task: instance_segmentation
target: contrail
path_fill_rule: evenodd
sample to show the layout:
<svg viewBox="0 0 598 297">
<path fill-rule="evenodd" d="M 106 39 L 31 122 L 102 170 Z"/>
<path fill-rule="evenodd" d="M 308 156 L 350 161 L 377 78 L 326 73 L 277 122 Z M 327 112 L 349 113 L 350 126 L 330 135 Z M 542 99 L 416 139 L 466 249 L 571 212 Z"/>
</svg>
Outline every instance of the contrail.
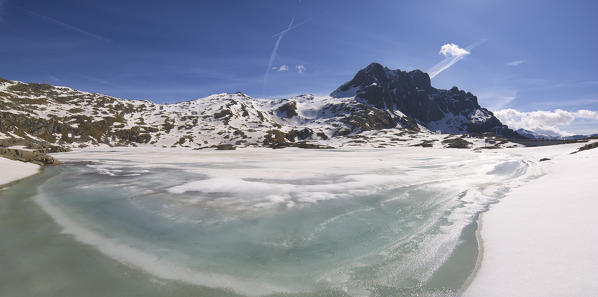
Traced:
<svg viewBox="0 0 598 297">
<path fill-rule="evenodd" d="M 28 14 L 32 16 L 43 20 L 63 27 L 64 28 L 69 29 L 71 30 L 95 39 L 98 40 L 106 42 L 110 42 L 110 40 L 104 37 L 85 30 L 79 28 L 65 23 L 53 18 L 43 15 L 36 13 L 32 11 L 21 8 L 22 9 Z"/>
<path fill-rule="evenodd" d="M 447 69 L 457 62 L 462 59 L 465 55 L 461 55 L 459 56 L 447 57 L 443 60 L 431 68 L 429 75 L 431 79 L 438 75 L 439 74 L 443 71 Z"/>
<path fill-rule="evenodd" d="M 304 23 L 302 23 L 294 27 L 293 26 L 294 20 L 294 16 L 286 29 L 272 36 L 274 37 L 278 36 L 269 60 L 268 66 L 265 73 L 264 78 L 263 94 L 265 91 L 270 71 L 272 67 L 274 61 L 276 57 L 279 46 L 282 39 L 286 33 Z"/>
<path fill-rule="evenodd" d="M 308 21 L 312 19 L 310 18 L 300 23 L 293 26 L 291 26 L 281 32 L 278 33 L 273 35 L 272 37 L 275 37 L 294 29 L 299 27 L 308 22 Z"/>
<path fill-rule="evenodd" d="M 433 66 L 428 72 L 431 79 L 450 67 L 462 59 L 474 48 L 487 41 L 486 39 L 482 39 L 466 47 L 465 49 L 468 53 L 464 54 L 449 56 L 445 57 L 445 59 Z"/>
</svg>

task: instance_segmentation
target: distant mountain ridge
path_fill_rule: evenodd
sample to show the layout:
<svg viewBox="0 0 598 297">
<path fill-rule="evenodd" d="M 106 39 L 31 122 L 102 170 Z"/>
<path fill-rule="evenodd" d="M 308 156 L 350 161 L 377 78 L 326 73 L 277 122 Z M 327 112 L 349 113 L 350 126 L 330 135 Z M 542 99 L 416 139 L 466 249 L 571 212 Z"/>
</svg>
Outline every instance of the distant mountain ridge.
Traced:
<svg viewBox="0 0 598 297">
<path fill-rule="evenodd" d="M 592 137 L 598 137 L 598 134 L 582 135 L 574 135 L 564 136 L 550 135 L 544 134 L 529 130 L 521 128 L 516 130 L 516 132 L 526 138 L 530 139 L 534 139 L 557 140 L 569 140 L 582 139 Z"/>
<path fill-rule="evenodd" d="M 325 147 L 337 143 L 369 144 L 376 140 L 379 146 L 397 145 L 407 140 L 396 136 L 409 135 L 409 139 L 422 138 L 424 146 L 442 142 L 440 137 L 424 140 L 437 131 L 447 134 L 492 133 L 513 138 L 522 137 L 499 122 L 490 111 L 480 107 L 475 96 L 455 88 L 444 90 L 432 88 L 428 74 L 417 70 L 409 72 L 388 69 L 375 62 L 358 72 L 352 80 L 342 85 L 329 96 L 302 95 L 278 100 L 252 98 L 242 93 L 218 94 L 195 100 L 173 104 L 157 104 L 149 101 L 127 100 L 45 84 L 24 83 L 0 79 L 0 139 L 27 139 L 51 145 L 74 147 L 101 145 L 120 146 L 148 145 L 162 147 L 188 147 L 192 148 L 250 146 L 284 147 L 288 146 L 311 147 Z M 387 139 L 378 139 L 367 135 L 388 133 L 387 129 L 394 130 Z"/>
</svg>

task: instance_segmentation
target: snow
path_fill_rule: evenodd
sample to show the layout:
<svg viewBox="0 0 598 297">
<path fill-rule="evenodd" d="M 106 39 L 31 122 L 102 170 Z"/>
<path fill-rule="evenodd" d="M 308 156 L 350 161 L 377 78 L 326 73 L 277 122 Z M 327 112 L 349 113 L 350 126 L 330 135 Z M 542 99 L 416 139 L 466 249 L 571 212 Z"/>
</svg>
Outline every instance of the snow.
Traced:
<svg viewBox="0 0 598 297">
<path fill-rule="evenodd" d="M 16 145 L 18 146 L 11 146 L 7 148 L 12 149 L 13 149 L 25 151 L 35 151 L 32 149 L 30 149 L 25 146 L 21 145 Z"/>
<path fill-rule="evenodd" d="M 356 96 L 356 92 L 360 89 L 360 86 L 352 86 L 347 89 L 348 90 L 342 91 L 340 89 L 334 92 L 333 91 L 332 97 L 339 98 L 345 98 L 352 97 Z"/>
<path fill-rule="evenodd" d="M 544 163 L 548 174 L 514 190 L 482 216 L 480 235 L 482 240 L 483 254 L 478 272 L 463 296 L 594 296 L 598 291 L 598 283 L 595 278 L 598 273 L 598 230 L 594 227 L 598 225 L 598 198 L 595 194 L 598 190 L 598 149 L 569 154 L 578 148 L 581 144 L 573 144 L 520 150 L 534 152 L 538 158 L 547 157 L 553 159 Z"/>
<path fill-rule="evenodd" d="M 471 122 L 474 123 L 482 123 L 490 119 L 493 116 L 489 113 L 485 112 L 480 109 L 476 109 L 474 113 L 472 114 L 471 118 Z"/>
<path fill-rule="evenodd" d="M 464 124 L 470 121 L 461 114 L 456 115 L 448 111 L 443 118 L 437 121 L 431 122 L 427 124 L 428 129 L 432 131 L 444 131 L 445 133 L 462 134 L 466 133 L 466 128 L 465 130 Z"/>
<path fill-rule="evenodd" d="M 0 157 L 0 185 L 4 185 L 35 174 L 39 172 L 40 166 L 35 164 L 12 160 Z"/>
<path fill-rule="evenodd" d="M 12 138 L 21 139 L 23 138 L 13 133 L 9 132 L 7 132 L 7 136 L 8 135 Z"/>
</svg>

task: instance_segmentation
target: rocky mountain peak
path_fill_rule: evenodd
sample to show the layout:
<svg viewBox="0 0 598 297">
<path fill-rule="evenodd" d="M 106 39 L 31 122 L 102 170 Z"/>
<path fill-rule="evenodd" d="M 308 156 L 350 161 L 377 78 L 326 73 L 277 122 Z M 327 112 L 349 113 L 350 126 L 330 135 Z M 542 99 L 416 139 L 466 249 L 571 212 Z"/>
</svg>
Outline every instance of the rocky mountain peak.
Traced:
<svg viewBox="0 0 598 297">
<path fill-rule="evenodd" d="M 516 136 L 515 132 L 507 128 L 488 110 L 480 106 L 476 96 L 469 92 L 464 91 L 454 87 L 448 90 L 437 89 L 432 87 L 429 75 L 421 70 L 415 70 L 408 72 L 398 69 L 392 70 L 377 63 L 372 63 L 360 70 L 353 78 L 332 92 L 330 96 L 335 98 L 354 97 L 361 102 L 392 113 L 401 113 L 431 130 L 450 133 L 485 132 L 503 132 L 511 136 Z"/>
<path fill-rule="evenodd" d="M 406 94 L 420 90 L 428 91 L 433 89 L 431 85 L 430 78 L 428 74 L 420 70 L 415 70 L 408 72 L 398 69 L 392 70 L 377 63 L 372 63 L 360 70 L 359 70 L 352 80 L 342 85 L 330 94 L 337 98 L 356 96 L 379 108 L 387 108 L 392 110 L 396 109 L 397 102 L 391 98 L 400 92 Z"/>
<path fill-rule="evenodd" d="M 408 74 L 415 85 L 417 87 L 421 89 L 427 89 L 425 90 L 432 88 L 431 84 L 431 80 L 428 74 L 418 69 L 408 72 Z"/>
</svg>

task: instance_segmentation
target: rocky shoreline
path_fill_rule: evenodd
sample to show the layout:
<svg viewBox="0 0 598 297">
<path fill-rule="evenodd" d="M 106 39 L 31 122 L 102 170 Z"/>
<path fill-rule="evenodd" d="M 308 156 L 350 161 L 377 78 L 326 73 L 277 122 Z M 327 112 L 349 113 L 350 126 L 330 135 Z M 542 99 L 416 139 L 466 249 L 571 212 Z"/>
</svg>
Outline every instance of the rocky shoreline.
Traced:
<svg viewBox="0 0 598 297">
<path fill-rule="evenodd" d="M 69 150 L 62 147 L 50 145 L 45 143 L 31 141 L 21 138 L 22 139 L 14 138 L 6 138 L 4 139 L 0 139 L 0 156 L 7 159 L 31 163 L 42 166 L 51 165 L 57 165 L 61 162 L 49 155 L 49 153 L 64 152 Z"/>
<path fill-rule="evenodd" d="M 41 166 L 52 165 L 57 165 L 61 163 L 61 162 L 54 158 L 44 153 L 33 151 L 21 150 L 17 149 L 3 148 L 0 147 L 0 157 L 3 157 L 7 159 L 14 160 L 36 164 Z"/>
</svg>

